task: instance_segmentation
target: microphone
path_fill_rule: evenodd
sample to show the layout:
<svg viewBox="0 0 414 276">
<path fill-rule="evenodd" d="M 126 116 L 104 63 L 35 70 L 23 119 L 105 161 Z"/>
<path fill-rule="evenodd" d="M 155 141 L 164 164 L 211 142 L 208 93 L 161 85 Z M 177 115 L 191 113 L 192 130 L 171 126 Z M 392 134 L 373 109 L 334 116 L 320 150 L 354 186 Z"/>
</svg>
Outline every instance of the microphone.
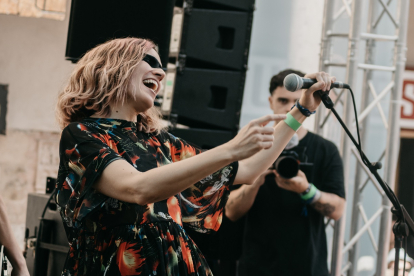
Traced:
<svg viewBox="0 0 414 276">
<path fill-rule="evenodd" d="M 313 84 L 317 83 L 317 79 L 302 78 L 299 76 L 295 74 L 291 73 L 284 78 L 284 83 L 283 81 L 284 86 L 288 91 L 293 92 L 294 92 L 300 89 L 306 89 L 310 88 Z M 331 88 L 350 88 L 349 85 L 342 82 L 336 82 L 332 83 Z"/>
</svg>

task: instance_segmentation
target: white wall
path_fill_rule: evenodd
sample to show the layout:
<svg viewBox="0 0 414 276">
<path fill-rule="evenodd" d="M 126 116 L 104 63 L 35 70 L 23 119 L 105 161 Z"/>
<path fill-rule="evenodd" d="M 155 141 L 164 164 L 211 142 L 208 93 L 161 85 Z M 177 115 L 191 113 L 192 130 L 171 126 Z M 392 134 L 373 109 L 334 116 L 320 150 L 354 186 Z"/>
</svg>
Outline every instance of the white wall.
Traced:
<svg viewBox="0 0 414 276">
<path fill-rule="evenodd" d="M 271 113 L 267 99 L 269 95 L 268 88 L 271 77 L 287 67 L 306 72 L 314 72 L 318 71 L 319 65 L 319 58 L 324 0 L 311 0 L 305 1 L 295 0 L 291 1 L 277 0 L 256 0 L 256 10 L 254 16 L 249 61 L 249 69 L 247 75 L 243 101 L 240 125 L 243 126 L 251 120 L 267 114 Z M 312 131 L 313 128 L 313 116 L 305 122 L 304 126 Z"/>
<path fill-rule="evenodd" d="M 307 73 L 316 72 L 319 70 L 319 62 L 320 46 L 322 29 L 324 5 L 324 0 L 311 0 L 307 1 L 295 0 L 292 3 L 292 13 L 290 19 L 290 30 L 291 34 L 290 39 L 289 63 L 291 67 L 298 68 L 302 71 Z"/>
<path fill-rule="evenodd" d="M 7 124 L 7 129 L 58 131 L 54 115 L 54 107 L 58 92 L 72 70 L 73 66 L 70 62 L 65 60 L 65 53 L 68 22 L 68 15 L 64 21 L 21 17 L 13 15 L 0 15 L 0 83 L 9 85 Z"/>
<path fill-rule="evenodd" d="M 56 177 L 58 166 L 58 153 L 59 129 L 55 121 L 54 106 L 60 89 L 72 70 L 73 66 L 70 62 L 65 60 L 66 39 L 68 24 L 68 19 L 61 21 L 46 19 L 31 18 L 0 14 L 0 83 L 9 85 L 6 135 L 0 135 L 0 193 L 6 205 L 8 214 L 16 237 L 23 248 L 24 234 L 28 192 L 45 192 L 47 176 Z"/>
</svg>

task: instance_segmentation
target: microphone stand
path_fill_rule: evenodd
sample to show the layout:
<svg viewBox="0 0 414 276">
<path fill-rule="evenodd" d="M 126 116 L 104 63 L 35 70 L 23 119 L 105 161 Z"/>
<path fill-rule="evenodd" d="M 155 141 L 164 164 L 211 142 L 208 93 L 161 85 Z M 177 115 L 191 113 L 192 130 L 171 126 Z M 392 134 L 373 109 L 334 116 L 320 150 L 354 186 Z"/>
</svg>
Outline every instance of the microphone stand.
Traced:
<svg viewBox="0 0 414 276">
<path fill-rule="evenodd" d="M 393 206 L 391 212 L 397 216 L 397 220 L 393 227 L 395 241 L 394 245 L 395 249 L 394 276 L 398 276 L 399 264 L 399 258 L 400 248 L 402 248 L 402 241 L 404 237 L 407 238 L 410 234 L 414 236 L 414 223 L 412 219 L 402 204 L 401 205 L 394 193 L 382 179 L 378 173 L 378 170 L 381 169 L 382 165 L 380 162 L 375 162 L 371 163 L 361 149 L 360 153 L 361 155 L 361 159 L 367 162 L 363 162 L 368 168 L 375 177 L 378 182 L 391 202 Z M 327 93 L 322 91 L 317 91 L 321 98 L 323 103 L 327 109 L 330 109 L 337 119 L 355 146 L 358 148 L 358 143 L 353 136 L 334 108 L 334 104 Z"/>
</svg>

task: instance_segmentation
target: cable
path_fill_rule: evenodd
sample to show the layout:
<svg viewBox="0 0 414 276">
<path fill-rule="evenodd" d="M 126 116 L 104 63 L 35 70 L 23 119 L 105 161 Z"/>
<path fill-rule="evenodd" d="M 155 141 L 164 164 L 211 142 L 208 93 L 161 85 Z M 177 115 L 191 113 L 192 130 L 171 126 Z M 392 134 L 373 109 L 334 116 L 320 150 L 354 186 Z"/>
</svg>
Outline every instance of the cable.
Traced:
<svg viewBox="0 0 414 276">
<path fill-rule="evenodd" d="M 372 166 L 367 159 L 367 158 L 362 152 L 362 146 L 360 137 L 359 126 L 358 118 L 355 100 L 354 94 L 351 88 L 348 88 L 349 91 L 351 95 L 353 104 L 355 120 L 356 124 L 357 137 L 358 139 L 357 149 L 359 152 L 362 162 L 369 168 L 373 167 Z M 395 194 L 386 182 L 384 180 L 385 187 L 388 191 L 388 195 L 389 193 L 397 204 L 398 202 L 398 208 L 400 205 L 399 201 Z"/>
<path fill-rule="evenodd" d="M 51 194 L 43 210 L 41 217 L 41 219 L 43 219 L 45 215 L 45 213 L 50 204 L 53 197 L 57 191 L 56 187 Z"/>
</svg>

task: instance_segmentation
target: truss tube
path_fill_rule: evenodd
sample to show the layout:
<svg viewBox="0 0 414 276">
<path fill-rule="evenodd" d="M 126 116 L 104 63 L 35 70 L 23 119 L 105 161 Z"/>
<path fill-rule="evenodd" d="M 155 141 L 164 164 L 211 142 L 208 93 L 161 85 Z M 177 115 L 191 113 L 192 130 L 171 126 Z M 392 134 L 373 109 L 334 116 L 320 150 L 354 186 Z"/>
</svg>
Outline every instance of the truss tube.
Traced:
<svg viewBox="0 0 414 276">
<path fill-rule="evenodd" d="M 319 65 L 320 71 L 324 71 L 328 72 L 330 67 L 326 65 L 330 60 L 331 49 L 332 45 L 332 37 L 327 34 L 330 33 L 334 23 L 333 15 L 334 11 L 334 1 L 330 0 L 325 0 L 324 9 L 324 17 L 322 29 L 321 48 Z M 318 112 L 315 115 L 315 125 L 314 130 L 316 134 L 322 135 L 323 130 L 320 126 L 320 123 L 324 116 L 326 109 L 323 105 L 320 105 Z"/>
<path fill-rule="evenodd" d="M 389 114 L 389 128 L 388 133 L 384 172 L 385 180 L 393 189 L 395 185 L 396 169 L 400 143 L 400 127 L 399 123 L 400 113 L 400 100 L 402 97 L 403 74 L 405 69 L 407 32 L 409 9 L 409 0 L 400 0 L 398 10 L 399 16 L 397 33 L 398 39 L 395 44 L 394 61 L 396 68 L 393 78 L 395 83 L 391 96 Z M 377 266 L 376 275 L 384 275 L 386 270 L 386 261 L 391 228 L 390 224 L 391 214 L 390 212 L 383 212 L 380 225 L 379 242 L 379 250 L 377 260 Z M 390 206 L 391 204 L 387 197 L 383 197 L 382 201 L 383 205 Z"/>
<path fill-rule="evenodd" d="M 360 163 L 357 161 L 356 168 L 356 172 L 354 182 L 354 190 L 352 202 L 351 224 L 350 231 L 350 239 L 352 239 L 358 232 L 360 225 L 360 207 L 362 204 L 362 195 L 360 190 L 361 178 L 364 173 Z M 367 107 L 369 103 L 369 96 L 367 84 L 371 78 L 372 74 L 370 70 L 364 70 L 361 103 L 361 111 Z M 352 276 L 357 275 L 357 271 L 358 245 L 357 241 L 348 254 L 348 262 L 352 264 L 347 275 Z M 365 63 L 372 64 L 373 60 L 373 51 L 376 43 L 372 40 L 366 40 L 365 59 Z M 367 30 L 368 33 L 376 32 L 371 27 L 375 17 L 374 14 L 374 10 L 375 6 L 374 1 L 378 0 L 370 0 Z M 367 128 L 366 129 L 367 122 L 360 124 L 361 130 L 360 128 L 361 142 L 364 146 L 364 137 L 366 136 Z"/>
<path fill-rule="evenodd" d="M 331 52 L 332 42 L 332 37 L 333 36 L 329 35 L 332 31 L 333 26 L 335 21 L 333 17 L 334 11 L 334 1 L 330 0 L 325 0 L 324 9 L 324 16 L 322 32 L 321 50 L 319 66 L 321 71 L 329 72 L 329 65 Z M 332 247 L 331 270 L 331 275 L 341 275 L 342 254 L 341 253 L 343 245 L 343 242 L 334 242 Z M 333 241 L 343 241 L 344 237 L 345 227 L 345 214 L 339 221 L 335 222 L 334 229 L 333 237 Z M 314 130 L 317 134 L 322 135 L 323 128 L 321 126 L 321 122 L 326 114 L 326 109 L 322 104 L 316 114 L 315 123 L 316 121 Z"/>
<path fill-rule="evenodd" d="M 363 6 L 363 1 L 354 0 L 352 4 L 352 17 L 350 29 L 349 40 L 347 63 L 347 73 L 346 82 L 352 87 L 356 87 L 357 83 L 358 52 L 358 48 L 360 39 L 362 14 Z M 343 130 L 341 140 L 342 147 L 341 148 L 343 159 L 344 165 L 345 181 L 349 184 L 349 168 L 351 148 L 351 144 L 349 139 Z M 347 95 L 346 93 L 345 98 L 344 114 L 345 122 L 348 126 L 352 121 L 352 103 L 348 93 Z M 357 186 L 355 186 L 354 189 L 358 190 Z M 351 266 L 355 266 L 353 262 Z"/>
</svg>

